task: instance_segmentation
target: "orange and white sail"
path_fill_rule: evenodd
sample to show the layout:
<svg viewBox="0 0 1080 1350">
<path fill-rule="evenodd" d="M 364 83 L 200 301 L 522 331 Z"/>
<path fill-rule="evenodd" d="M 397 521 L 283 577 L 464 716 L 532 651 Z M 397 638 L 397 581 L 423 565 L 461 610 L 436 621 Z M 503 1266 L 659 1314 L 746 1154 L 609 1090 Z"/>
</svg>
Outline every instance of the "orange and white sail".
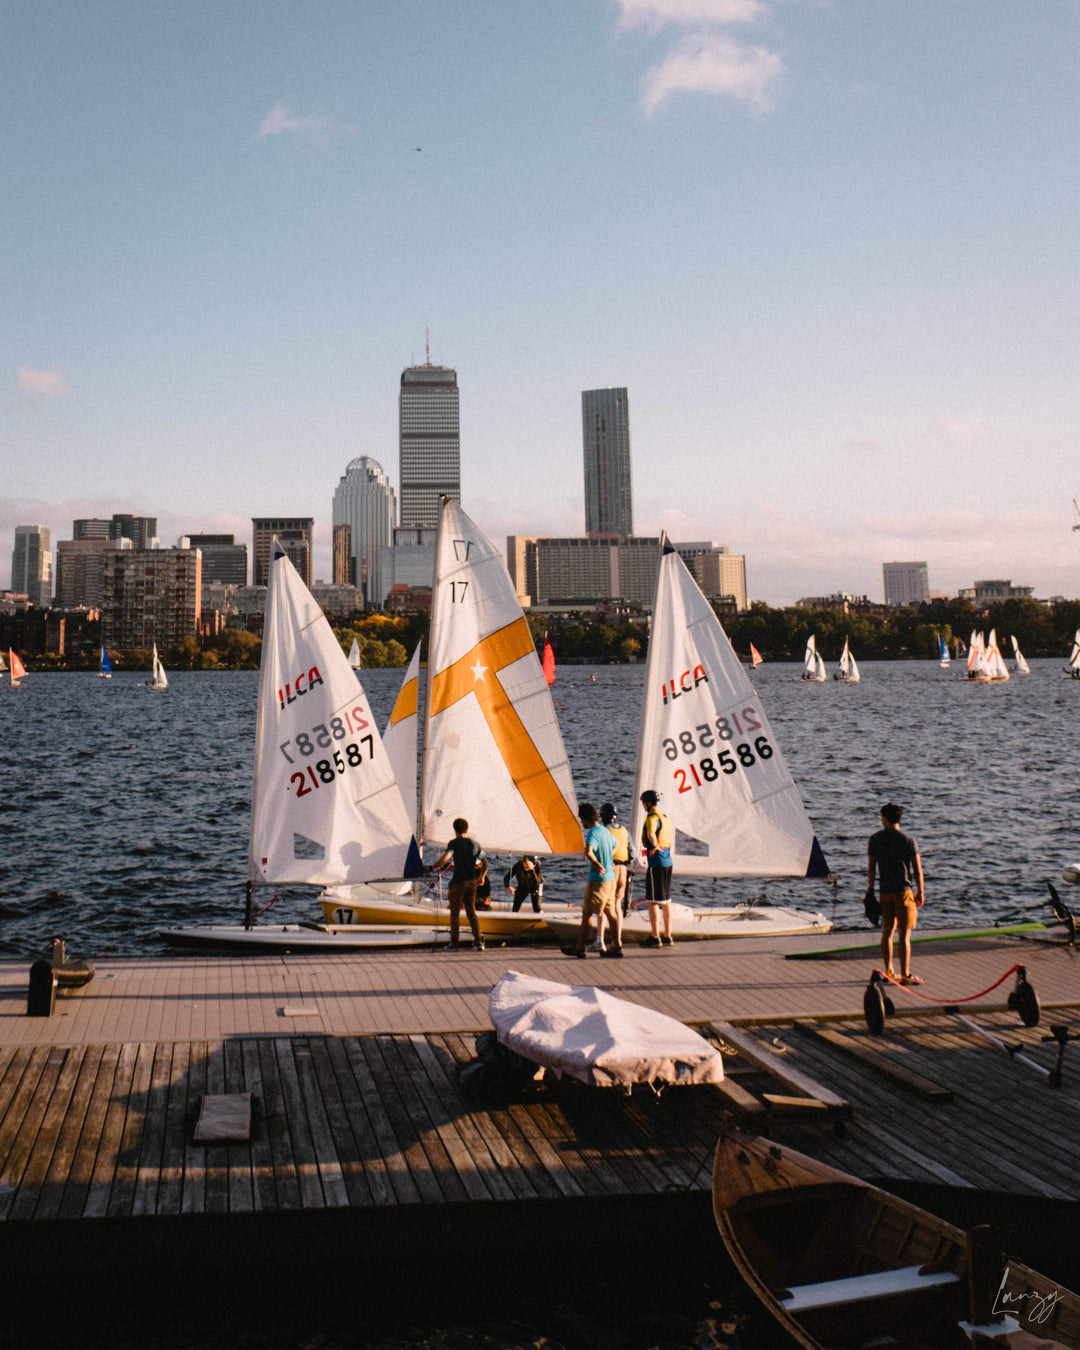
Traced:
<svg viewBox="0 0 1080 1350">
<path fill-rule="evenodd" d="M 1010 678 L 1010 674 L 997 642 L 996 630 L 991 630 L 986 651 L 986 657 L 990 680 L 1005 681 Z"/>
<path fill-rule="evenodd" d="M 25 678 L 27 673 L 24 665 L 17 653 L 9 648 L 10 687 L 17 687 L 21 679 Z"/>
<path fill-rule="evenodd" d="M 417 813 L 418 705 L 420 644 L 417 644 L 383 734 L 383 743 L 399 786 L 406 809 L 415 834 Z"/>
<path fill-rule="evenodd" d="M 432 603 L 421 793 L 421 828 L 425 839 L 441 847 L 452 835 L 452 821 L 459 816 L 469 820 L 470 832 L 486 849 L 521 854 L 572 854 L 581 852 L 582 839 L 571 772 L 550 693 L 531 634 L 500 554 L 455 500 L 445 500 L 442 511 Z"/>
<path fill-rule="evenodd" d="M 751 642 L 750 646 L 751 662 L 752 667 L 755 668 L 764 662 L 760 653 L 755 646 Z"/>
</svg>

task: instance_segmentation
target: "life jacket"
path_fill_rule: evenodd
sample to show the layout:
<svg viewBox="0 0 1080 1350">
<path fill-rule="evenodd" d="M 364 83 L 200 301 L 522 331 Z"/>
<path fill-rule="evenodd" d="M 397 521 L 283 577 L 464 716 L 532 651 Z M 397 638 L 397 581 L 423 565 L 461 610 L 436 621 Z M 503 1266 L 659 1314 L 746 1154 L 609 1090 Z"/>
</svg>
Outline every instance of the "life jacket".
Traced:
<svg viewBox="0 0 1080 1350">
<path fill-rule="evenodd" d="M 614 839 L 614 862 L 629 862 L 630 856 L 630 836 L 624 826 L 608 824 L 606 827 Z"/>
<path fill-rule="evenodd" d="M 658 848 L 671 849 L 674 839 L 674 831 L 670 818 L 665 814 L 655 809 L 647 813 L 642 833 L 642 845 L 647 847 L 650 822 L 655 820 L 659 823 L 654 827 Z"/>
</svg>

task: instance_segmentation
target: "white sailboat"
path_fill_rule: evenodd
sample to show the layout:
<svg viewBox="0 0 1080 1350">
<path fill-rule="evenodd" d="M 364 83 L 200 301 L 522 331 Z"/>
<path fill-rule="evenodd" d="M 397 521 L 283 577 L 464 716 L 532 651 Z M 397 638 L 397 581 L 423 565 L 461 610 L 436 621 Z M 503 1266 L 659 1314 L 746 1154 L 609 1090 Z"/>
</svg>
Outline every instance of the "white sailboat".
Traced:
<svg viewBox="0 0 1080 1350">
<path fill-rule="evenodd" d="M 826 682 L 828 677 L 824 661 L 816 647 L 815 635 L 811 634 L 808 639 L 804 656 L 803 670 L 801 680 L 812 682 Z"/>
<path fill-rule="evenodd" d="M 326 619 L 289 559 L 281 551 L 271 560 L 258 699 L 249 866 L 249 903 L 245 927 L 162 931 L 161 936 L 174 945 L 298 950 L 329 947 L 415 944 L 417 935 L 382 927 L 374 934 L 352 923 L 345 934 L 316 924 L 254 927 L 251 898 L 255 886 L 291 884 L 342 885 L 423 875 L 423 867 L 409 816 L 366 697 Z"/>
<path fill-rule="evenodd" d="M 849 640 L 845 637 L 845 645 L 839 663 L 839 671 L 833 678 L 849 683 L 861 683 L 861 676 L 855 659 L 850 650 Z"/>
<path fill-rule="evenodd" d="M 362 661 L 357 637 L 354 636 L 348 656 L 348 663 L 351 668 L 358 670 L 362 667 Z"/>
<path fill-rule="evenodd" d="M 159 691 L 163 691 L 168 688 L 168 680 L 164 669 L 160 661 L 155 642 L 152 653 L 152 679 L 146 683 L 149 688 Z"/>
<path fill-rule="evenodd" d="M 649 645 L 639 736 L 631 839 L 640 840 L 645 815 L 639 797 L 647 788 L 659 792 L 676 831 L 673 859 L 674 877 L 751 878 L 827 877 L 830 871 L 758 695 L 714 612 L 677 553 L 667 545 L 660 564 Z M 831 923 L 821 914 L 769 906 L 734 906 L 704 910 L 673 904 L 673 935 L 678 938 L 827 931 Z M 645 916 L 633 911 L 623 926 L 624 941 L 644 940 L 649 931 Z"/>
<path fill-rule="evenodd" d="M 986 656 L 990 681 L 1006 681 L 1010 679 L 1010 674 L 997 642 L 996 630 L 992 629 L 986 646 Z"/>
<path fill-rule="evenodd" d="M 441 850 L 452 834 L 452 821 L 460 815 L 470 822 L 471 832 L 486 851 L 520 855 L 580 854 L 583 846 L 571 773 L 547 682 L 531 634 L 500 554 L 455 501 L 446 499 L 440 524 L 428 656 L 419 819 L 424 839 Z M 322 898 L 337 917 L 350 908 L 359 922 L 404 922 L 429 925 L 445 921 L 446 911 L 427 899 L 413 904 L 336 889 Z M 544 929 L 543 916 L 495 908 L 477 912 L 483 936 L 511 936 Z"/>
<path fill-rule="evenodd" d="M 969 645 L 965 673 L 961 678 L 970 683 L 979 682 L 988 682 L 991 678 L 990 670 L 986 650 L 985 640 L 982 634 L 973 630 Z"/>
<path fill-rule="evenodd" d="M 1021 674 L 1030 674 L 1030 668 L 1026 660 L 1023 656 L 1020 650 L 1015 636 L 1011 634 L 1011 642 L 1014 654 L 1014 672 Z"/>
<path fill-rule="evenodd" d="M 1061 672 L 1063 676 L 1080 679 L 1080 629 L 1076 629 L 1071 652 L 1066 667 Z"/>
</svg>

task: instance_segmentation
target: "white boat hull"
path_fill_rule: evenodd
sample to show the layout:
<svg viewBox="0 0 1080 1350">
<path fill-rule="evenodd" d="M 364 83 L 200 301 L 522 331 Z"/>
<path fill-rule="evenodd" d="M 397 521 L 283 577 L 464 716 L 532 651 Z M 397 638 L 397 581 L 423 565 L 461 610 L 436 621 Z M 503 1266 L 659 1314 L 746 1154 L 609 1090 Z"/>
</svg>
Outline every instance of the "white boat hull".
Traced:
<svg viewBox="0 0 1080 1350">
<path fill-rule="evenodd" d="M 428 899 L 414 901 L 405 896 L 380 895 L 371 885 L 347 888 L 327 888 L 320 898 L 326 923 L 343 928 L 354 925 L 407 927 L 448 929 L 449 909 L 445 901 L 438 903 Z M 497 903 L 492 909 L 477 909 L 477 918 L 482 936 L 507 939 L 520 938 L 550 940 L 546 919 L 550 916 L 571 916 L 575 925 L 580 922 L 580 909 L 542 910 L 540 914 L 524 908 L 516 913 L 507 905 Z M 467 937 L 469 931 L 468 919 L 461 913 L 461 933 Z"/>
<path fill-rule="evenodd" d="M 158 934 L 169 946 L 189 950 L 250 953 L 269 952 L 341 952 L 419 947 L 445 946 L 448 941 L 447 929 L 394 928 L 387 925 L 338 925 L 298 924 L 268 925 L 246 929 L 242 925 L 168 930 L 159 930 Z"/>
<path fill-rule="evenodd" d="M 832 924 L 823 914 L 772 906 L 741 906 L 728 909 L 695 909 L 674 901 L 671 906 L 672 936 L 678 941 L 790 935 L 830 931 Z M 622 932 L 624 944 L 641 944 L 652 934 L 646 910 L 635 910 L 624 918 Z M 569 916 L 545 916 L 548 926 L 563 944 L 577 941 L 580 915 L 572 923 Z"/>
</svg>

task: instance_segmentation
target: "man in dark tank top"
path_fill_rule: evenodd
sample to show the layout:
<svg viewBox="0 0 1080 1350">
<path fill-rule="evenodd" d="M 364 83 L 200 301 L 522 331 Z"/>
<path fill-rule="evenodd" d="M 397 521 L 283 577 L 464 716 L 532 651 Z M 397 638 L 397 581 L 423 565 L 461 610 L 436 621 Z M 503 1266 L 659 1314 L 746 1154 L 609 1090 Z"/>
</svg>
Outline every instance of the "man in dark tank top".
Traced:
<svg viewBox="0 0 1080 1350">
<path fill-rule="evenodd" d="M 887 802 L 881 809 L 882 829 L 870 837 L 868 848 L 868 891 L 873 892 L 876 871 L 879 878 L 879 900 L 881 912 L 881 952 L 886 974 L 893 978 L 892 951 L 894 931 L 897 935 L 900 960 L 900 982 L 908 984 L 922 984 L 922 979 L 910 971 L 911 931 L 916 926 L 918 909 L 924 904 L 924 877 L 917 843 L 914 838 L 898 829 L 903 807 Z"/>
</svg>

